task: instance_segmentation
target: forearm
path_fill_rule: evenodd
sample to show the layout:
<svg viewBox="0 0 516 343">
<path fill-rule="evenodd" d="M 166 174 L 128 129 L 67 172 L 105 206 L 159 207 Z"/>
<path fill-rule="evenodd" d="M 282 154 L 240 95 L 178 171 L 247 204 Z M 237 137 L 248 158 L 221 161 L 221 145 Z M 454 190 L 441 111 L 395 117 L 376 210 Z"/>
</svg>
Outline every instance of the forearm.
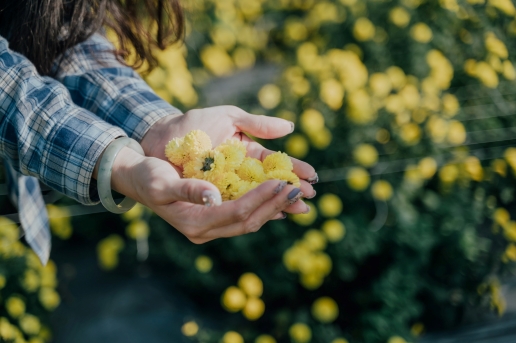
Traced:
<svg viewBox="0 0 516 343">
<path fill-rule="evenodd" d="M 98 33 L 86 41 L 68 50 L 56 66 L 57 70 L 56 79 L 63 83 L 70 92 L 73 100 L 76 104 L 94 113 L 102 119 L 123 129 L 128 136 L 140 142 L 151 127 L 162 118 L 172 115 L 182 114 L 179 110 L 160 98 L 156 94 L 134 70 L 118 61 L 113 52 L 115 48 L 107 39 Z"/>
<path fill-rule="evenodd" d="M 9 50 L 6 40 L 0 37 L 0 133 L 0 153 L 2 157 L 10 160 L 13 167 L 23 174 L 36 177 L 49 186 L 83 203 L 90 204 L 96 203 L 96 189 L 91 180 L 95 163 L 106 146 L 117 137 L 126 135 L 123 131 L 101 120 L 91 113 L 74 105 L 67 90 L 60 84 L 52 79 L 39 76 L 34 66 L 24 57 Z"/>
</svg>

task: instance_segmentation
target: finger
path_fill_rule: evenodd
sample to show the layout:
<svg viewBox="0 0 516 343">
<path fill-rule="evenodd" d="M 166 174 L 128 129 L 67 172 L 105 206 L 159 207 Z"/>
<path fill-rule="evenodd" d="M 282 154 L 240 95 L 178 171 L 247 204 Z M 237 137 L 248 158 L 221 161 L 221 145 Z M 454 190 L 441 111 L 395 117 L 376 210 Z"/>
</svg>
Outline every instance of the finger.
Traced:
<svg viewBox="0 0 516 343">
<path fill-rule="evenodd" d="M 257 231 L 268 221 L 279 212 L 299 201 L 302 196 L 302 193 L 299 188 L 295 188 L 292 186 L 288 186 L 269 201 L 265 203 L 254 211 L 245 221 L 236 223 L 220 228 L 208 231 L 204 237 L 209 240 L 224 237 L 230 237 L 237 236 Z"/>
<path fill-rule="evenodd" d="M 275 180 L 271 180 L 263 183 L 256 188 L 248 192 L 243 196 L 237 200 L 224 202 L 222 205 L 216 208 L 206 208 L 202 211 L 201 218 L 206 221 L 205 232 L 215 228 L 243 222 L 259 207 L 281 193 L 283 189 L 287 187 L 286 182 Z M 276 213 L 281 211 L 279 209 Z"/>
<path fill-rule="evenodd" d="M 312 185 L 308 182 L 304 180 L 300 180 L 301 185 L 300 186 L 301 189 L 304 194 L 304 198 L 307 199 L 311 199 L 315 197 L 316 196 L 316 192 Z"/>
<path fill-rule="evenodd" d="M 298 200 L 298 201 L 284 209 L 283 212 L 291 214 L 305 214 L 309 212 L 310 211 L 310 207 L 303 201 L 302 200 Z"/>
<path fill-rule="evenodd" d="M 232 112 L 232 116 L 234 120 L 234 124 L 238 130 L 248 133 L 258 138 L 271 139 L 282 137 L 293 132 L 294 128 L 294 123 L 283 119 L 261 115 L 256 115 L 250 114 L 242 110 L 238 111 Z"/>
<path fill-rule="evenodd" d="M 292 162 L 294 167 L 293 171 L 302 179 L 310 181 L 317 179 L 317 174 L 315 170 L 311 165 L 307 163 L 291 157 Z M 275 152 L 265 148 L 260 144 L 254 141 L 245 139 L 244 136 L 243 140 L 247 145 L 248 156 L 251 157 L 256 158 L 262 161 L 269 155 Z"/>
<path fill-rule="evenodd" d="M 273 220 L 281 220 L 286 219 L 287 216 L 285 212 L 280 212 L 278 213 L 270 219 Z"/>
<path fill-rule="evenodd" d="M 222 204 L 222 200 L 220 192 L 215 185 L 207 181 L 191 178 L 186 179 L 179 179 L 169 184 L 167 188 L 163 193 L 176 201 L 186 202 L 204 205 L 208 207 L 213 206 L 219 206 Z"/>
</svg>

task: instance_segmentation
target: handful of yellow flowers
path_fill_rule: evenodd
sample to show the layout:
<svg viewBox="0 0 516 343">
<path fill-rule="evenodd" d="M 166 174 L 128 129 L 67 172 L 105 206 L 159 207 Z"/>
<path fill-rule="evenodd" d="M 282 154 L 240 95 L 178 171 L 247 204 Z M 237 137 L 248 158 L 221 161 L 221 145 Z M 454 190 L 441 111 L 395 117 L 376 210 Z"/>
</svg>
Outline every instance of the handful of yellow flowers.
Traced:
<svg viewBox="0 0 516 343">
<path fill-rule="evenodd" d="M 299 187 L 300 183 L 299 177 L 293 172 L 293 165 L 289 156 L 281 152 L 276 152 L 269 155 L 262 161 L 255 158 L 246 157 L 247 151 L 245 145 L 237 139 L 231 139 L 218 146 L 213 148 L 211 140 L 207 134 L 200 130 L 193 130 L 184 137 L 171 140 L 165 147 L 165 153 L 170 162 L 183 169 L 183 177 L 201 179 L 213 183 L 219 190 L 224 201 L 237 199 L 264 182 L 271 179 L 282 180 Z"/>
</svg>

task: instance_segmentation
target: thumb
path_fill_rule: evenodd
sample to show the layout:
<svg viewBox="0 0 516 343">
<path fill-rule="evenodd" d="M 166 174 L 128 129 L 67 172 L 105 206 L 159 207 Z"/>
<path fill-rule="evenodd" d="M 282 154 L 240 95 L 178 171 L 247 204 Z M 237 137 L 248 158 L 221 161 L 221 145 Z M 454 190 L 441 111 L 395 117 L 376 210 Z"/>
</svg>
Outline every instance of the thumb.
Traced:
<svg viewBox="0 0 516 343">
<path fill-rule="evenodd" d="M 222 204 L 222 200 L 220 192 L 215 185 L 207 181 L 196 179 L 178 179 L 171 188 L 172 196 L 178 201 L 188 202 L 196 204 L 200 204 L 208 206 L 218 206 Z"/>
<path fill-rule="evenodd" d="M 261 115 L 256 115 L 250 114 L 244 111 L 239 111 L 235 119 L 235 126 L 240 130 L 248 133 L 256 137 L 266 139 L 272 139 L 282 137 L 293 132 L 294 130 L 294 123 L 283 119 Z"/>
</svg>

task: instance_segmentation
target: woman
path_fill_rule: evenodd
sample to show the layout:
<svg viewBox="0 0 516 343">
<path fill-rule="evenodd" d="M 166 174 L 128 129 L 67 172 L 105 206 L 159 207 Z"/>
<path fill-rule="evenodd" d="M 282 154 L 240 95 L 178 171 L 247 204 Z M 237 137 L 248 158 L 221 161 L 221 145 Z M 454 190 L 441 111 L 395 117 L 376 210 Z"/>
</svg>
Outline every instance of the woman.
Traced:
<svg viewBox="0 0 516 343">
<path fill-rule="evenodd" d="M 304 181 L 299 189 L 276 180 L 268 181 L 236 201 L 220 203 L 220 193 L 214 185 L 202 180 L 182 179 L 175 168 L 165 160 L 164 147 L 171 138 L 182 136 L 192 129 L 200 129 L 208 133 L 215 146 L 228 138 L 239 138 L 247 145 L 248 155 L 262 159 L 270 152 L 243 134 L 247 132 L 257 137 L 269 139 L 280 137 L 293 132 L 293 123 L 281 119 L 251 115 L 236 107 L 226 106 L 189 111 L 183 114 L 156 96 L 135 72 L 120 60 L 132 45 L 136 58 L 136 66 L 146 62 L 152 67 L 156 62 L 150 51 L 155 47 L 163 48 L 182 37 L 184 25 L 183 16 L 177 0 L 4 0 L 0 6 L 0 154 L 7 167 L 11 195 L 18 207 L 26 238 L 43 262 L 47 261 L 50 250 L 48 223 L 38 184 L 33 177 L 53 188 L 85 204 L 95 204 L 99 202 L 95 180 L 103 151 L 119 137 L 128 136 L 139 142 L 145 153 L 145 157 L 126 147 L 120 150 L 113 165 L 111 184 L 113 189 L 146 205 L 195 243 L 202 243 L 221 237 L 229 237 L 256 231 L 268 220 L 285 218 L 285 213 L 306 213 L 310 208 L 299 198 L 316 196 L 311 184 L 317 181 L 317 175 L 312 167 L 294 159 L 294 170 Z M 121 45 L 118 51 L 97 31 L 107 26 L 117 34 Z M 201 204 L 218 205 L 215 209 Z"/>
</svg>

